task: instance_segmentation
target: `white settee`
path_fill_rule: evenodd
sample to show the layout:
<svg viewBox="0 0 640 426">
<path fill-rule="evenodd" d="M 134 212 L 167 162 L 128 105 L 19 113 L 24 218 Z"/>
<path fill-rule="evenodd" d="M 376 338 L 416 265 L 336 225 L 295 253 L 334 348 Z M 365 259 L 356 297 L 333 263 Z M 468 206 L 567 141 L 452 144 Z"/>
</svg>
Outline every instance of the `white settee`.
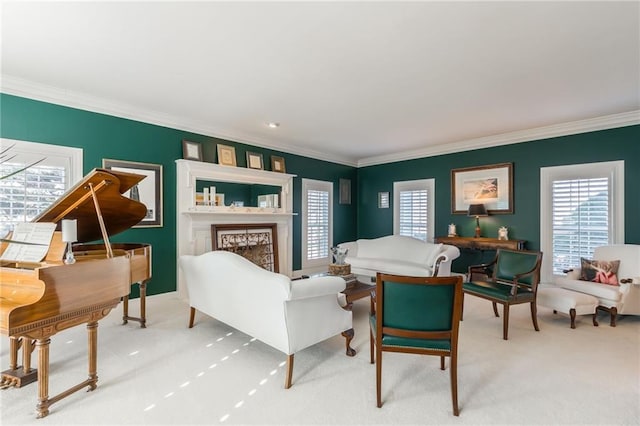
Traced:
<svg viewBox="0 0 640 426">
<path fill-rule="evenodd" d="M 341 291 L 346 287 L 345 279 L 333 276 L 319 277 L 293 281 L 284 275 L 267 271 L 241 256 L 227 251 L 211 251 L 198 256 L 184 255 L 180 257 L 180 263 L 186 284 L 191 308 L 189 327 L 192 328 L 196 309 L 287 354 L 287 371 L 285 379 L 285 388 L 289 388 L 291 384 L 294 354 L 303 349 L 341 333 L 346 338 L 347 354 L 351 356 L 356 353 L 349 346 L 353 333 L 351 312 L 341 307 L 347 303 Z"/>
<path fill-rule="evenodd" d="M 373 239 L 360 239 L 356 241 L 341 243 L 338 247 L 349 249 L 345 262 L 351 265 L 351 272 L 357 275 L 375 277 L 377 272 L 400 275 L 419 276 L 450 276 L 452 261 L 460 256 L 460 252 L 457 247 L 449 245 L 428 243 L 409 236 L 391 235 Z"/>
<path fill-rule="evenodd" d="M 576 268 L 568 272 L 566 276 L 554 277 L 555 285 L 570 290 L 591 295 L 598 299 L 599 308 L 609 311 L 611 315 L 611 325 L 615 326 L 616 314 L 623 314 L 640 315 L 640 245 L 626 244 L 617 244 L 598 247 L 594 250 L 593 260 L 620 260 L 617 276 L 620 285 L 612 285 L 579 280 L 581 272 L 580 268 Z"/>
</svg>

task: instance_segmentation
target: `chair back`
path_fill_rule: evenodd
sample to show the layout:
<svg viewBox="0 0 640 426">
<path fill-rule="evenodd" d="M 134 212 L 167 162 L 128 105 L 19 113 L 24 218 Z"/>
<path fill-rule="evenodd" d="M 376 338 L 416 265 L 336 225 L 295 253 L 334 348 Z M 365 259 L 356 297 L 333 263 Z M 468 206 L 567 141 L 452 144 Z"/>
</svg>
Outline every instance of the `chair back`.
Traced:
<svg viewBox="0 0 640 426">
<path fill-rule="evenodd" d="M 452 340 L 457 341 L 459 323 L 462 310 L 462 280 L 461 276 L 445 277 L 411 277 L 378 273 L 376 284 L 376 334 L 383 345 L 391 345 L 419 347 L 424 346 L 433 348 L 434 340 L 442 340 L 441 345 L 435 345 L 443 349 L 450 350 L 453 344 Z M 428 345 L 419 343 L 414 339 L 426 339 L 431 340 Z"/>
<path fill-rule="evenodd" d="M 540 268 L 542 256 L 542 252 L 532 251 L 517 251 L 513 250 L 499 249 L 496 256 L 496 263 L 493 272 L 493 279 L 497 281 L 512 282 L 516 276 L 526 274 L 518 279 L 518 282 L 527 286 L 535 290 L 540 280 Z"/>
</svg>

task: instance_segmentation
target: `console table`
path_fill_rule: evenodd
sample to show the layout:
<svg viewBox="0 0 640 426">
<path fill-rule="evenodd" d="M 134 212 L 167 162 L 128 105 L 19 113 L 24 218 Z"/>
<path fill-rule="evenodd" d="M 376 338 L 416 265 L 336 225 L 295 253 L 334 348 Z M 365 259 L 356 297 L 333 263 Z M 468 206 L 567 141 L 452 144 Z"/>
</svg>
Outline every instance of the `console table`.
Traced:
<svg viewBox="0 0 640 426">
<path fill-rule="evenodd" d="M 477 237 L 436 237 L 434 241 L 437 243 L 441 243 L 455 246 L 461 249 L 488 250 L 497 250 L 501 248 L 515 250 L 523 250 L 526 242 L 525 240 L 501 240 L 493 238 Z"/>
</svg>

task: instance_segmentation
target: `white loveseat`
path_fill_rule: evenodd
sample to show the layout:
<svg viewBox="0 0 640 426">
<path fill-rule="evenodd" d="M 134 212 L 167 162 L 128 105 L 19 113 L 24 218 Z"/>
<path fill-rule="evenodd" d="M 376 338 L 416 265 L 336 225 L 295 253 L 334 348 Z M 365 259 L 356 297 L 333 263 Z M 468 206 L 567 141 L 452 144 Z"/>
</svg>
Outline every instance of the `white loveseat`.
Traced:
<svg viewBox="0 0 640 426">
<path fill-rule="evenodd" d="M 640 315 L 640 245 L 626 244 L 599 246 L 594 251 L 593 260 L 620 260 L 617 276 L 619 281 L 631 280 L 633 282 L 620 282 L 619 286 L 579 280 L 581 269 L 576 268 L 568 272 L 566 276 L 554 278 L 555 285 L 570 290 L 591 295 L 598 299 L 599 308 L 609 311 L 611 315 L 611 325 L 615 326 L 616 314 L 623 314 Z"/>
<path fill-rule="evenodd" d="M 373 239 L 360 239 L 356 241 L 339 244 L 338 247 L 349 249 L 345 262 L 351 265 L 351 272 L 357 275 L 375 277 L 377 272 L 391 274 L 415 276 L 450 276 L 452 261 L 460 256 L 460 252 L 457 247 L 449 245 L 428 243 L 409 236 L 391 235 Z"/>
<path fill-rule="evenodd" d="M 285 379 L 285 388 L 289 388 L 291 384 L 294 354 L 310 346 L 341 333 L 346 338 L 347 354 L 351 356 L 356 353 L 349 346 L 353 333 L 351 312 L 342 308 L 346 302 L 341 292 L 346 286 L 345 279 L 333 276 L 319 277 L 293 281 L 284 275 L 267 271 L 241 256 L 227 251 L 211 251 L 198 256 L 184 255 L 179 258 L 188 292 L 191 311 L 189 327 L 192 328 L 196 309 L 287 354 L 287 373 Z"/>
</svg>

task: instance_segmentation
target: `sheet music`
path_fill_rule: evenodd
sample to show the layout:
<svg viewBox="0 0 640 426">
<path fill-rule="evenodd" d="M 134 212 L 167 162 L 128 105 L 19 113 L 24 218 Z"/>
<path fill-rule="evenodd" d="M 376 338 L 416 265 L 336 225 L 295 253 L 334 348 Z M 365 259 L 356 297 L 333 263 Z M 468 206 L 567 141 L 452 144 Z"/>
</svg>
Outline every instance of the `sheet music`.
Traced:
<svg viewBox="0 0 640 426">
<path fill-rule="evenodd" d="M 56 223 L 40 222 L 27 222 L 16 224 L 11 240 L 16 242 L 10 243 L 0 259 L 14 262 L 40 262 L 46 257 L 56 227 Z M 17 242 L 25 242 L 30 244 L 21 244 Z"/>
</svg>

